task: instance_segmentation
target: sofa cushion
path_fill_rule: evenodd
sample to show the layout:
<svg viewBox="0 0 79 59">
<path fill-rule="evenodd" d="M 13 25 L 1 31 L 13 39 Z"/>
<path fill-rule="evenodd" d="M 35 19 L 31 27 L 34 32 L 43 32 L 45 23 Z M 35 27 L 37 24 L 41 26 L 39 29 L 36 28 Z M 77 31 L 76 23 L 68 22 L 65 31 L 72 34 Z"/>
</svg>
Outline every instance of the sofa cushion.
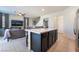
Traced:
<svg viewBox="0 0 79 59">
<path fill-rule="evenodd" d="M 25 30 L 21 29 L 11 29 L 10 32 L 11 38 L 14 39 L 25 37 Z"/>
</svg>

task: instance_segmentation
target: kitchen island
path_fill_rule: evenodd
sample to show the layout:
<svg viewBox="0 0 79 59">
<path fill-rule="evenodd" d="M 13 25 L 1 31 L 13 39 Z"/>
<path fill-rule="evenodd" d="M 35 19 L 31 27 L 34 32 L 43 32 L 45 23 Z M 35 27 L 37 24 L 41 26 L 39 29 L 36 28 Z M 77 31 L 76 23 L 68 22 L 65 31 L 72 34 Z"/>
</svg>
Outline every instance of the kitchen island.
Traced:
<svg viewBox="0 0 79 59">
<path fill-rule="evenodd" d="M 57 29 L 53 28 L 40 28 L 38 29 L 25 29 L 27 30 L 24 30 L 28 32 L 28 47 L 29 49 L 34 51 L 37 52 L 45 52 L 46 51 L 56 42 L 57 38 Z"/>
</svg>

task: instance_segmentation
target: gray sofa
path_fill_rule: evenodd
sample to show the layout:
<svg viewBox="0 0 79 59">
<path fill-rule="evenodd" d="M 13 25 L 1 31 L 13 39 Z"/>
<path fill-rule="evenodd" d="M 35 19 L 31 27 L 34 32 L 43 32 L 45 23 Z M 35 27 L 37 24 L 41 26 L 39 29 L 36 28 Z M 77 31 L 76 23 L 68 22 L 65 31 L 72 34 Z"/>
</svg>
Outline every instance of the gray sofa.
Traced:
<svg viewBox="0 0 79 59">
<path fill-rule="evenodd" d="M 12 29 L 10 31 L 10 35 L 11 37 L 9 38 L 14 39 L 25 37 L 25 30 L 21 29 Z"/>
</svg>

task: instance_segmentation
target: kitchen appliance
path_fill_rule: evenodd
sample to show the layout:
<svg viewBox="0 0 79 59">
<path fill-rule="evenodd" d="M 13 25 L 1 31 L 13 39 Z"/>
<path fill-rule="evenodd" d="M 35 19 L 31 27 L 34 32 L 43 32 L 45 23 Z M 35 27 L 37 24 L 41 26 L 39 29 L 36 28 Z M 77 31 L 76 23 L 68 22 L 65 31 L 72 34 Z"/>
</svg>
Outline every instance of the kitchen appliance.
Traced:
<svg viewBox="0 0 79 59">
<path fill-rule="evenodd" d="M 74 24 L 74 33 L 76 36 L 76 51 L 79 51 L 79 8 L 76 13 L 76 18 Z"/>
</svg>

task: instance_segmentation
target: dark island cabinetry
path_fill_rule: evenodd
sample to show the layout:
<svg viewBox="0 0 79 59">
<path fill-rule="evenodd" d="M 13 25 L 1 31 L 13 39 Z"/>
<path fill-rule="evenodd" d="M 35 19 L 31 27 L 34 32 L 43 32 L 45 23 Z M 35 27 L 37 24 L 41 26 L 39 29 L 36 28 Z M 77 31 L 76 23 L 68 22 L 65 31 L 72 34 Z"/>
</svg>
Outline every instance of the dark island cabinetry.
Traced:
<svg viewBox="0 0 79 59">
<path fill-rule="evenodd" d="M 41 51 L 45 52 L 46 50 L 47 52 L 48 46 L 48 32 L 44 33 L 42 33 L 41 36 Z"/>
<path fill-rule="evenodd" d="M 53 30 L 51 31 L 50 31 L 38 34 L 38 33 L 31 32 L 31 49 L 36 52 L 45 52 L 56 42 L 57 38 L 57 30 Z"/>
</svg>

